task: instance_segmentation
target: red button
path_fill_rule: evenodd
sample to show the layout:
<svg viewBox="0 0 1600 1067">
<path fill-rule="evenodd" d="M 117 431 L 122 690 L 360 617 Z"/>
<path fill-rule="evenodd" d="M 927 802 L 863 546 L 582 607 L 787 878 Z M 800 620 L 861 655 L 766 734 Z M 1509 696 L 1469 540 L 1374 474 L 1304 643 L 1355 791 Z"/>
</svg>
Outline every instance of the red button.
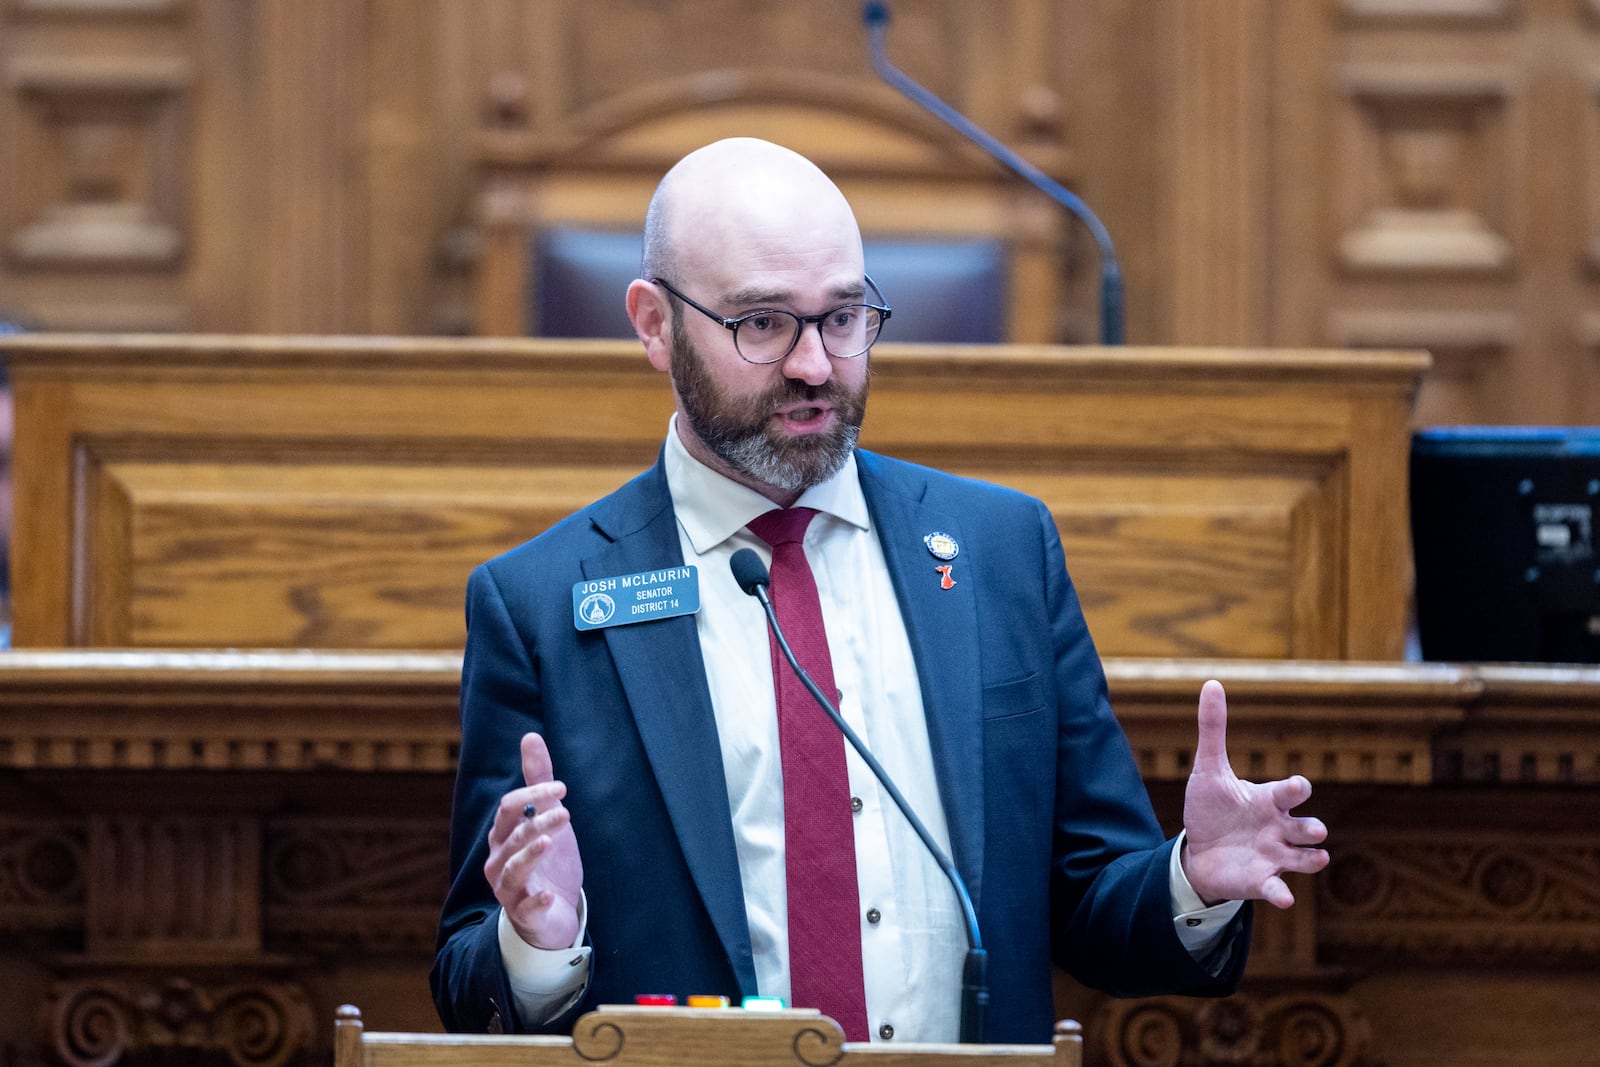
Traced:
<svg viewBox="0 0 1600 1067">
<path fill-rule="evenodd" d="M 676 996 L 672 994 L 637 994 L 634 999 L 635 1005 L 648 1006 L 674 1006 L 677 1002 Z"/>
</svg>

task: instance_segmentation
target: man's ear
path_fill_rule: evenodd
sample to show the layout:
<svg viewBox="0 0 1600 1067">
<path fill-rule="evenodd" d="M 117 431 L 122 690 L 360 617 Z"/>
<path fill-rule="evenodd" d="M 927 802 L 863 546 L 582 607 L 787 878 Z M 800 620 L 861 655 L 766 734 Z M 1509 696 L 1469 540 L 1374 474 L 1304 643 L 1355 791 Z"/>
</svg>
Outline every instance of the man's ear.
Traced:
<svg viewBox="0 0 1600 1067">
<path fill-rule="evenodd" d="M 645 348 L 649 361 L 654 368 L 664 372 L 670 369 L 672 344 L 670 311 L 666 294 L 659 286 L 642 279 L 635 279 L 626 292 L 626 310 L 638 337 Z"/>
</svg>

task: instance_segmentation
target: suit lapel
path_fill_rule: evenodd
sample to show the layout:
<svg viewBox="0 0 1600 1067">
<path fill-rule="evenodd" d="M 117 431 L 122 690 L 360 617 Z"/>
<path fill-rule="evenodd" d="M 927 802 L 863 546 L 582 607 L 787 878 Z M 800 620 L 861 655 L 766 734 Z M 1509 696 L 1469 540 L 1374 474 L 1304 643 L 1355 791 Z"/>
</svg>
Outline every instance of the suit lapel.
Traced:
<svg viewBox="0 0 1600 1067">
<path fill-rule="evenodd" d="M 923 539 L 928 533 L 943 532 L 965 544 L 959 518 L 923 504 L 926 481 L 890 474 L 874 455 L 858 452 L 862 486 L 897 594 L 919 676 L 934 765 L 950 835 L 953 857 L 976 907 L 980 898 L 984 836 L 982 805 L 972 803 L 972 796 L 983 796 L 983 761 L 981 715 L 981 679 L 978 646 L 976 598 L 981 592 L 963 574 L 962 560 L 943 561 L 932 556 Z M 953 588 L 942 589 L 938 564 L 952 562 Z"/>
<path fill-rule="evenodd" d="M 745 993 L 756 993 L 756 981 L 718 738 L 694 616 L 610 627 L 603 631 L 629 706 L 690 871 Z M 682 550 L 663 470 L 659 463 L 639 484 L 640 492 L 615 500 L 618 506 L 596 514 L 595 525 L 614 541 L 580 564 L 585 578 L 592 580 L 683 564 Z M 638 525 L 641 516 L 650 516 L 643 526 Z"/>
</svg>

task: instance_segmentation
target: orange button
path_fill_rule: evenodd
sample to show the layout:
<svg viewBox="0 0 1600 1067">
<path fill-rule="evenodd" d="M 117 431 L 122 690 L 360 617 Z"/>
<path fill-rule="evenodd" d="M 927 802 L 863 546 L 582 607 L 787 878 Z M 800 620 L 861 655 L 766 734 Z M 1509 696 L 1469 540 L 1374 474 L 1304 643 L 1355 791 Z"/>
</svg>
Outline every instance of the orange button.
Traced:
<svg viewBox="0 0 1600 1067">
<path fill-rule="evenodd" d="M 687 1005 L 692 1008 L 724 1008 L 729 1007 L 729 997 L 717 995 L 701 995 L 690 995 L 687 999 Z"/>
</svg>

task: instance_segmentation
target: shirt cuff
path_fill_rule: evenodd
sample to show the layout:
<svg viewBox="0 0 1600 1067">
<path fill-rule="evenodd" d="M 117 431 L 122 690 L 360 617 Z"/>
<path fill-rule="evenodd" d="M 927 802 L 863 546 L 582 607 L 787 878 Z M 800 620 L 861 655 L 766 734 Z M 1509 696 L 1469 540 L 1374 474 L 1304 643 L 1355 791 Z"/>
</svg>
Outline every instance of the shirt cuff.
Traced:
<svg viewBox="0 0 1600 1067">
<path fill-rule="evenodd" d="M 1169 864 L 1169 879 L 1175 930 L 1180 941 L 1193 958 L 1202 962 L 1213 955 L 1229 931 L 1233 920 L 1242 906 L 1242 901 L 1227 901 L 1208 907 L 1193 888 L 1182 869 L 1181 856 L 1185 833 L 1181 831 L 1171 853 Z"/>
<path fill-rule="evenodd" d="M 592 948 L 583 944 L 586 934 L 587 917 L 586 896 L 581 893 L 578 908 L 578 930 L 572 947 L 558 950 L 541 949 L 530 945 L 518 934 L 502 908 L 499 913 L 497 931 L 502 960 L 518 1011 L 518 1017 L 527 1027 L 538 1027 L 552 1022 L 573 1006 L 586 990 L 590 971 Z"/>
</svg>

